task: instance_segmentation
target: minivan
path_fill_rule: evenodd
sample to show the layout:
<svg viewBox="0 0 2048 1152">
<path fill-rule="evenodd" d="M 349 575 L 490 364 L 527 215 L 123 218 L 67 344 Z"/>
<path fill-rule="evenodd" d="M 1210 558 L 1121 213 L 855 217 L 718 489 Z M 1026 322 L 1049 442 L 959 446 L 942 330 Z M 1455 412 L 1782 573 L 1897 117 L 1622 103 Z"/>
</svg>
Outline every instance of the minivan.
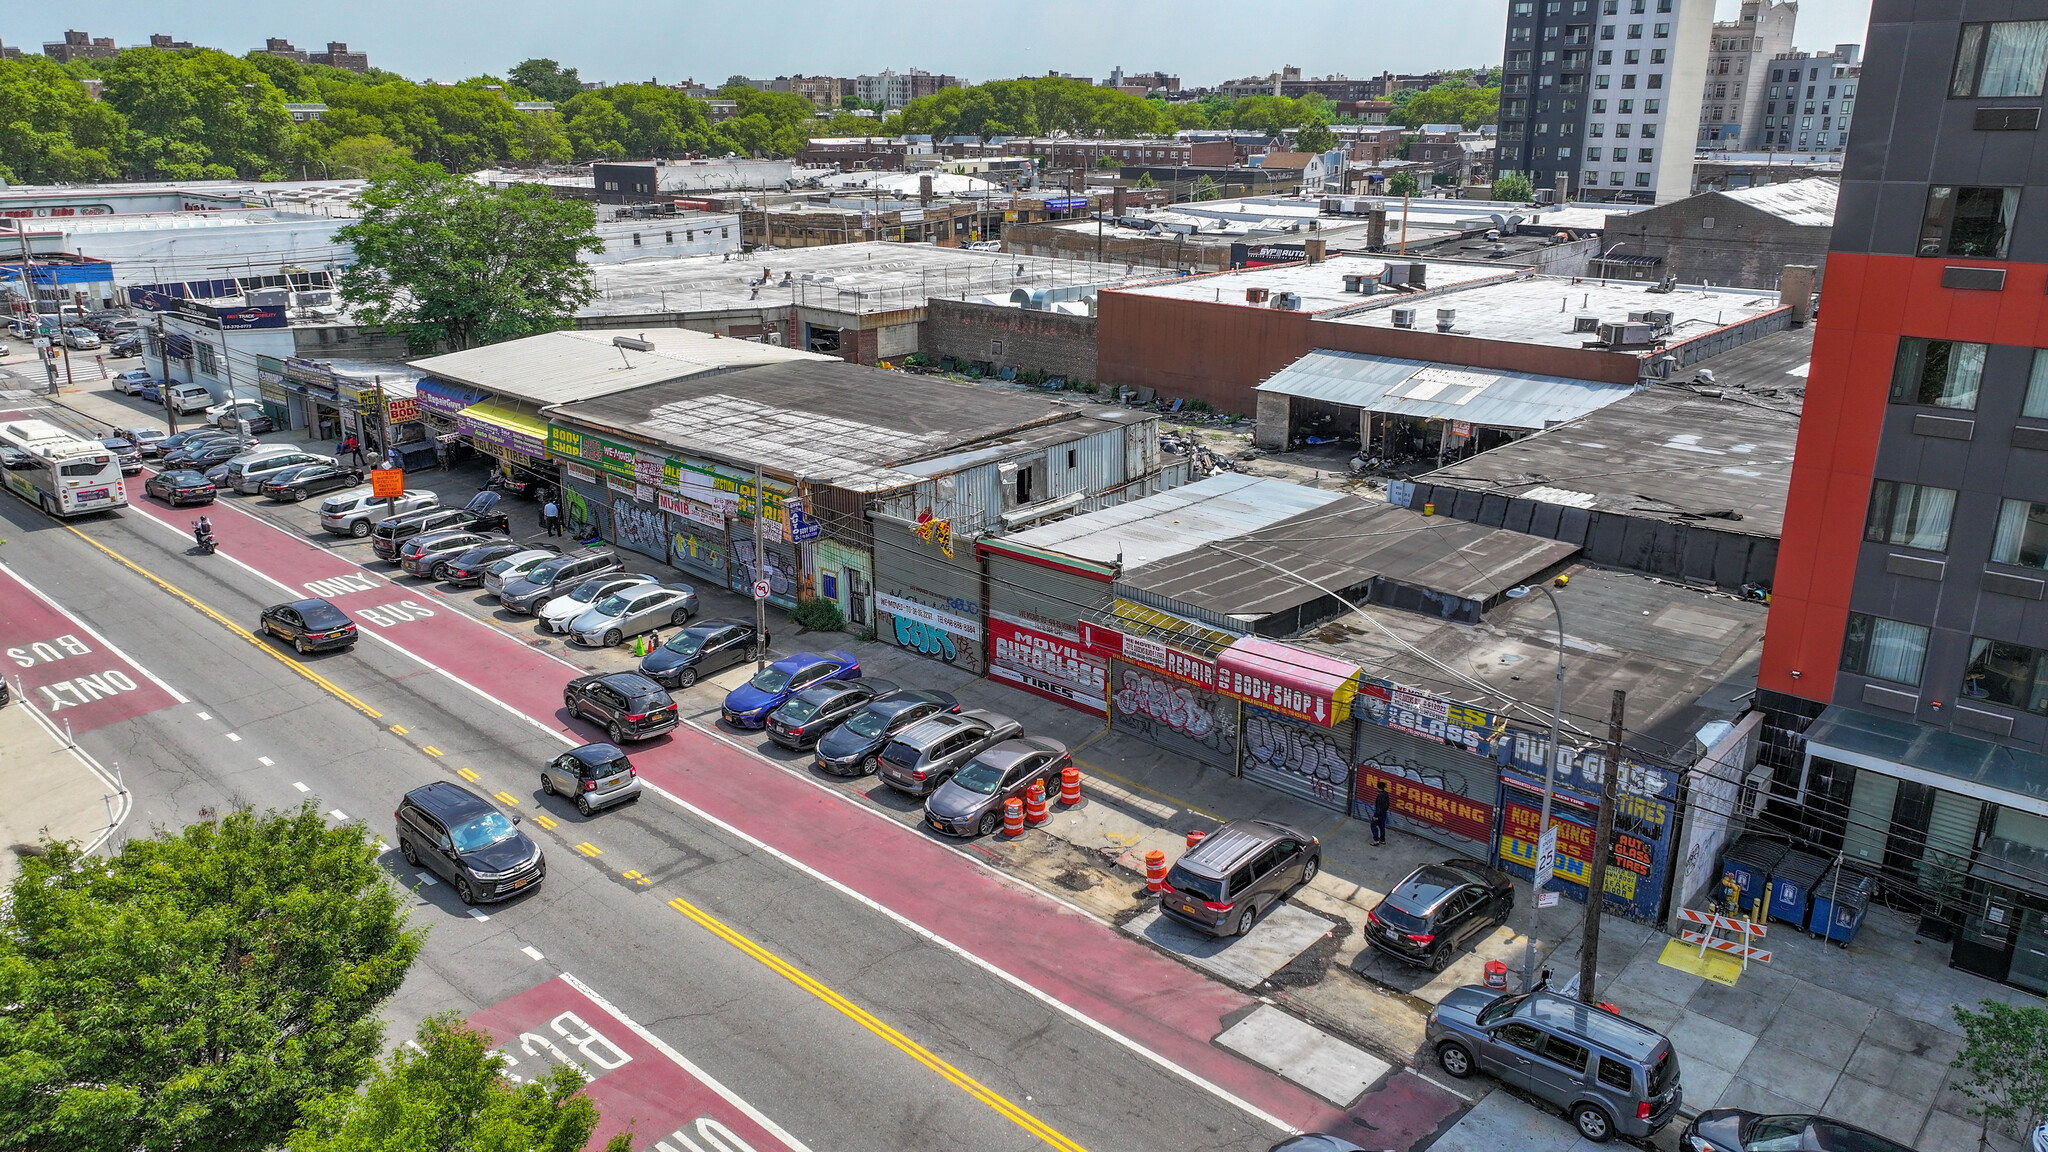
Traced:
<svg viewBox="0 0 2048 1152">
<path fill-rule="evenodd" d="M 479 532 L 509 531 L 506 515 L 492 510 L 498 502 L 498 493 L 482 492 L 473 498 L 465 508 L 455 509 L 432 507 L 376 521 L 372 529 L 373 551 L 380 560 L 397 561 L 401 546 L 405 541 L 423 533 L 445 529 L 469 528 Z"/>
<path fill-rule="evenodd" d="M 438 498 L 434 492 L 422 490 L 410 492 L 394 501 L 373 496 L 370 486 L 362 486 L 329 496 L 320 506 L 321 528 L 330 533 L 360 538 L 370 536 L 373 525 L 380 520 L 437 506 Z"/>
<path fill-rule="evenodd" d="M 1618 1134 L 1642 1140 L 1656 1133 L 1677 1116 L 1682 1100 L 1678 1057 L 1667 1036 L 1605 1008 L 1552 992 L 1541 982 L 1530 992 L 1512 996 L 1477 984 L 1451 990 L 1427 1016 L 1426 1042 L 1443 1071 L 1460 1080 L 1479 1070 L 1562 1109 L 1585 1140 L 1603 1142 Z"/>
<path fill-rule="evenodd" d="M 335 464 L 334 458 L 290 446 L 267 446 L 230 461 L 226 478 L 227 483 L 237 491 L 246 494 L 257 493 L 265 481 L 288 469 L 311 464 Z"/>
<path fill-rule="evenodd" d="M 1313 836 L 1273 821 L 1246 819 L 1231 821 L 1181 855 L 1167 875 L 1161 898 L 1161 913 L 1168 918 L 1211 935 L 1242 935 L 1250 931 L 1261 914 L 1281 902 L 1289 890 L 1313 879 L 1320 869 L 1320 842 Z"/>
<path fill-rule="evenodd" d="M 161 394 L 167 404 L 181 416 L 203 411 L 214 403 L 213 395 L 203 386 L 186 383 L 173 383 L 166 386 L 168 391 Z"/>
<path fill-rule="evenodd" d="M 406 793 L 394 815 L 399 849 L 409 865 L 425 868 L 450 882 L 463 903 L 472 904 L 502 900 L 540 885 L 547 869 L 541 848 L 517 828 L 519 816 L 508 816 L 479 796 L 451 782 L 433 782 Z"/>
</svg>

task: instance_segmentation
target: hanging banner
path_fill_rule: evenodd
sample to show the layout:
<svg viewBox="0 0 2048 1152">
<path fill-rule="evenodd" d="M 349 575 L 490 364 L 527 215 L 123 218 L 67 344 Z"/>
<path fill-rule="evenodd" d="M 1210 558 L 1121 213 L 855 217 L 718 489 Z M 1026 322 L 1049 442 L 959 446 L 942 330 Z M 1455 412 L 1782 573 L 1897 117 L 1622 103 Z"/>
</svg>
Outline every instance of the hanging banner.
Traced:
<svg viewBox="0 0 2048 1152">
<path fill-rule="evenodd" d="M 1107 712 L 1107 662 L 1071 641 L 992 614 L 988 622 L 988 644 L 989 674 L 1006 680 L 1026 690 L 1099 715 Z"/>
<path fill-rule="evenodd" d="M 875 608 L 894 616 L 928 626 L 968 640 L 980 640 L 982 635 L 981 623 L 977 619 L 936 608 L 898 596 L 885 593 L 875 593 Z"/>
<path fill-rule="evenodd" d="M 597 485 L 597 477 L 594 470 L 586 466 L 571 462 L 563 464 L 566 474 L 576 480 L 586 484 Z"/>
<path fill-rule="evenodd" d="M 1605 876 L 1606 907 L 1641 923 L 1656 923 L 1670 864 L 1673 797 L 1622 794 L 1616 798 L 1614 839 Z M 1542 784 L 1510 771 L 1501 775 L 1506 786 L 1497 852 L 1498 866 L 1521 879 L 1531 878 L 1536 860 Z M 1583 903 L 1590 870 L 1594 821 L 1597 814 L 1597 797 L 1573 792 L 1559 791 L 1553 797 L 1552 823 L 1559 828 L 1558 856 L 1552 874 L 1567 882 L 1565 894 Z"/>
<path fill-rule="evenodd" d="M 1218 691 L 1260 707 L 1331 728 L 1348 720 L 1362 670 L 1346 661 L 1255 637 L 1245 637 L 1220 654 L 1218 661 Z"/>
<path fill-rule="evenodd" d="M 1368 682 L 1359 688 L 1357 710 L 1365 720 L 1492 759 L 1496 757 L 1496 742 L 1507 736 L 1506 718 L 1395 684 Z"/>
<path fill-rule="evenodd" d="M 1361 819 L 1370 818 L 1379 786 L 1384 782 L 1391 798 L 1391 810 L 1396 815 L 1440 829 L 1476 846 L 1488 845 L 1492 837 L 1493 806 L 1489 796 L 1486 801 L 1476 801 L 1437 786 L 1443 781 L 1428 782 L 1397 771 L 1391 766 L 1371 761 L 1359 763 L 1355 782 L 1354 815 Z"/>
<path fill-rule="evenodd" d="M 1186 653 L 1150 638 L 1136 636 L 1089 621 L 1081 621 L 1078 626 L 1083 646 L 1103 655 L 1153 670 L 1212 692 L 1218 688 L 1217 661 Z"/>
</svg>

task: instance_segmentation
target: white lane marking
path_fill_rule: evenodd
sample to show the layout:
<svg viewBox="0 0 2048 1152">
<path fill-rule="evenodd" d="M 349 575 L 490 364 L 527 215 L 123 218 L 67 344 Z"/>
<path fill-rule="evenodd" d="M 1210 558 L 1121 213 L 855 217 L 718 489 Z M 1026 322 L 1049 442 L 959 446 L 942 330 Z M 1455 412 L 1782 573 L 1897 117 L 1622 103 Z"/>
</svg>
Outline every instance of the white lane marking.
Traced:
<svg viewBox="0 0 2048 1152">
<path fill-rule="evenodd" d="M 639 1023 L 633 1020 L 579 979 L 566 971 L 559 974 L 563 979 L 600 1009 L 624 1024 L 643 1040 L 670 1059 L 687 1073 L 712 1090 L 741 1111 L 794 1152 L 811 1152 L 807 1146 L 767 1116 Z"/>
<path fill-rule="evenodd" d="M 1411 1068 L 1407 1071 L 1435 1087 L 1439 1088 L 1469 1103 L 1475 1102 L 1475 1097 L 1468 1095 L 1463 1092 L 1442 1083 L 1429 1076 L 1425 1075 Z"/>
<path fill-rule="evenodd" d="M 337 808 L 327 813 L 330 817 L 338 822 L 346 822 L 348 818 L 346 814 L 341 810 Z"/>
<path fill-rule="evenodd" d="M 141 664 L 95 629 L 5 564 L 0 562 L 0 571 L 21 584 L 53 610 L 64 616 L 98 641 L 108 651 L 123 659 L 171 696 L 177 704 L 190 704 L 190 699 Z M 200 713 L 200 719 L 207 719 L 206 714 Z"/>
<path fill-rule="evenodd" d="M 1291 1136 L 1301 1130 L 1091 1017 L 920 924 L 643 779 L 643 785 L 669 802 L 793 867 L 989 973 L 1044 1004 L 1244 1112 Z M 362 633 L 573 748 L 586 742 L 548 725 L 378 633 Z M 850 800 L 842 794 L 762 756 L 755 750 L 691 721 L 694 728 L 849 805 L 852 811 L 865 813 L 903 833 L 904 827 L 886 815 Z M 956 855 L 1021 894 L 1051 902 L 1100 923 L 1100 919 L 1066 900 L 1032 887 L 963 852 Z M 218 555 L 254 576 L 286 592 L 296 594 L 296 589 L 223 552 Z M 502 640 L 504 634 L 466 613 L 454 611 L 452 617 L 473 622 Z M 241 513 L 255 523 L 303 544 L 303 539 L 258 518 Z M 582 675 L 583 669 L 547 651 L 538 653 Z M 185 540 L 186 533 L 151 515 L 150 519 Z M 669 1053 L 651 1033 L 642 1035 Z M 596 994 L 578 984 L 585 994 L 597 999 Z"/>
<path fill-rule="evenodd" d="M 274 766 L 274 763 L 272 759 L 266 756 L 258 756 L 258 762 L 265 766 Z"/>
<path fill-rule="evenodd" d="M 423 886 L 435 886 L 439 883 L 433 876 L 425 872 L 420 872 L 415 874 L 417 878 Z"/>
<path fill-rule="evenodd" d="M 226 734 L 227 739 L 232 742 L 240 742 L 242 738 L 238 734 L 230 732 Z"/>
<path fill-rule="evenodd" d="M 543 954 L 531 946 L 523 946 L 521 950 L 532 960 L 536 961 L 540 961 L 544 959 Z"/>
<path fill-rule="evenodd" d="M 466 909 L 468 916 L 480 922 L 487 921 L 491 918 L 474 907 Z"/>
<path fill-rule="evenodd" d="M 197 713 L 197 717 L 203 721 L 210 721 L 212 718 L 210 713 L 204 712 Z"/>
<path fill-rule="evenodd" d="M 309 792 L 309 787 L 302 782 L 295 781 L 292 786 L 301 793 Z"/>
</svg>

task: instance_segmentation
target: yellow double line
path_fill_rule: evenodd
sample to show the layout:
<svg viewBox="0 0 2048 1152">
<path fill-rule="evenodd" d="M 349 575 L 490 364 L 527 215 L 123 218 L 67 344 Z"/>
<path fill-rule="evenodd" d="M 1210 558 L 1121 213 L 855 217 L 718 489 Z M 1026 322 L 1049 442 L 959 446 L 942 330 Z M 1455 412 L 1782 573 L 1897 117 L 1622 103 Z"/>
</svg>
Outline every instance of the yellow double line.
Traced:
<svg viewBox="0 0 2048 1152">
<path fill-rule="evenodd" d="M 281 652 L 267 642 L 207 605 L 69 524 L 63 524 L 65 529 L 124 566 L 233 632 L 318 686 L 371 718 L 380 718 L 382 714 L 311 669 Z"/>
<path fill-rule="evenodd" d="M 1062 1152 L 1083 1152 L 1087 1150 L 847 999 L 680 897 L 668 901 L 670 906 L 721 939 L 850 1018 L 1007 1119 Z"/>
</svg>

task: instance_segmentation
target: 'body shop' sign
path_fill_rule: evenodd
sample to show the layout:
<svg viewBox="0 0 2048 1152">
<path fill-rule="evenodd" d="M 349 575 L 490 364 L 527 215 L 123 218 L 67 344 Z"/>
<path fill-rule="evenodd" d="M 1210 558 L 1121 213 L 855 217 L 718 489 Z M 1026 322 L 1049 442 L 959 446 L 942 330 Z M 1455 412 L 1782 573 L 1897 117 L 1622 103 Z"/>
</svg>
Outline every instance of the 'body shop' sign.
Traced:
<svg viewBox="0 0 2048 1152">
<path fill-rule="evenodd" d="M 1321 726 L 1334 727 L 1349 718 L 1352 701 L 1357 691 L 1361 669 L 1344 661 L 1255 637 L 1242 638 L 1218 656 L 1216 691 Z"/>
</svg>

